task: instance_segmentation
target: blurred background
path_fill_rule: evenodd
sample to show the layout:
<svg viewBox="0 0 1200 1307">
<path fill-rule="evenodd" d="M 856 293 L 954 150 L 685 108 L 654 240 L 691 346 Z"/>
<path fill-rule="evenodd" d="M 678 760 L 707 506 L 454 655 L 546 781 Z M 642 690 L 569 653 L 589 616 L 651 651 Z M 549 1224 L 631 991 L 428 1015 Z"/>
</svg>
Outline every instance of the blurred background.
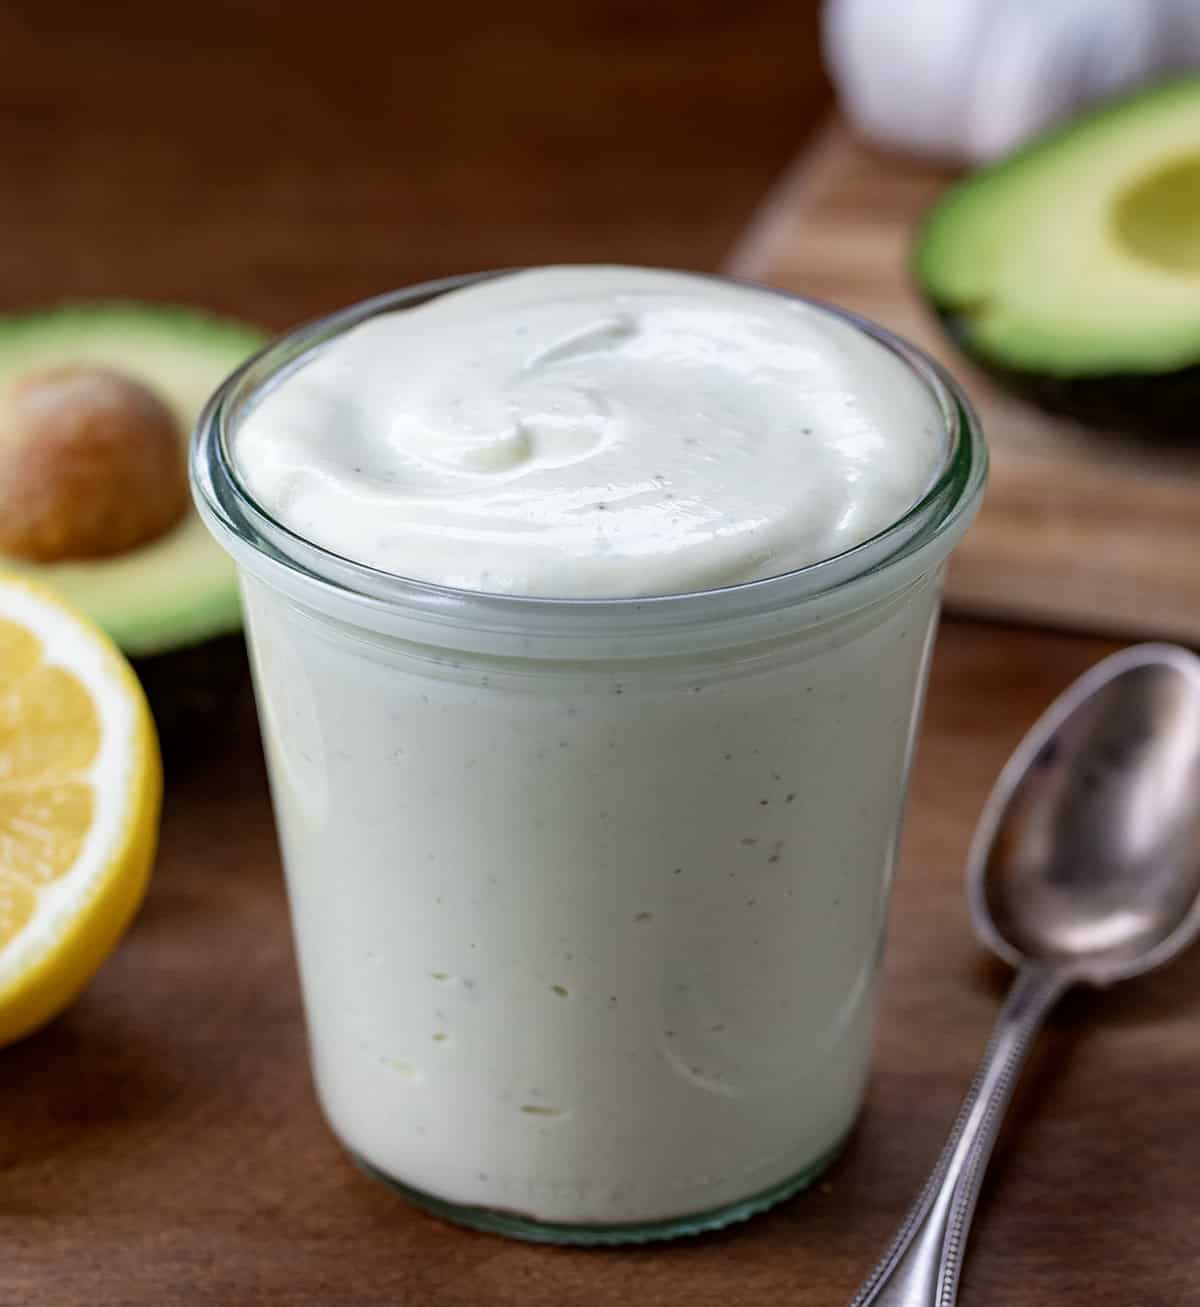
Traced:
<svg viewBox="0 0 1200 1307">
<path fill-rule="evenodd" d="M 762 193 L 811 128 L 830 95 L 817 52 L 817 4 L 678 0 L 510 0 L 502 5 L 443 0 L 435 4 L 219 0 L 194 10 L 140 0 L 95 5 L 71 0 L 20 0 L 0 6 L 5 181 L 0 216 L 8 251 L 1 291 L 5 309 L 66 297 L 120 296 L 193 302 L 278 327 L 417 279 L 490 267 L 559 260 L 618 260 L 709 268 L 718 265 Z"/>
</svg>

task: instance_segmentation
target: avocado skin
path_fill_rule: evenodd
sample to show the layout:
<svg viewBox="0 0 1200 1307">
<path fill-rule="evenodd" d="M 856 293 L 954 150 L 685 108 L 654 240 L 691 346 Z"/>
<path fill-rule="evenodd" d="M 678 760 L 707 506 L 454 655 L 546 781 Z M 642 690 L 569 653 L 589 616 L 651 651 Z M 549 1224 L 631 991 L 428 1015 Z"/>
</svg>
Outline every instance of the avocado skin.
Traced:
<svg viewBox="0 0 1200 1307">
<path fill-rule="evenodd" d="M 233 719 L 249 685 L 249 667 L 245 642 L 241 631 L 157 654 L 133 657 L 130 661 L 143 686 L 153 714 L 166 764 L 177 769 L 190 760 L 211 756 L 230 735 Z"/>
<path fill-rule="evenodd" d="M 1200 441 L 1200 363 L 1161 373 L 1134 373 L 1065 377 L 1006 367 L 973 348 L 968 317 L 933 306 L 943 329 L 971 362 L 1002 386 L 1048 412 L 1089 425 L 1173 442 Z"/>
</svg>

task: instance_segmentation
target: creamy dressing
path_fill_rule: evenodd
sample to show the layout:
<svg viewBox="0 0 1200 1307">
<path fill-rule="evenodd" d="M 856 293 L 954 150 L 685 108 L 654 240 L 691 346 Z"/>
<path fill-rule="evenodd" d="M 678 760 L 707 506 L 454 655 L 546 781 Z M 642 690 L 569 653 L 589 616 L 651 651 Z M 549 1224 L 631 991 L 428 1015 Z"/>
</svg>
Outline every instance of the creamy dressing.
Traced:
<svg viewBox="0 0 1200 1307">
<path fill-rule="evenodd" d="M 388 622 L 412 616 L 404 601 L 357 606 L 236 538 L 260 714 L 288 882 L 317 1084 L 330 1123 L 350 1149 L 381 1174 L 444 1202 L 601 1229 L 656 1222 L 723 1224 L 806 1182 L 845 1138 L 862 1100 L 898 822 L 945 557 L 960 525 L 862 595 L 798 603 L 752 635 L 726 616 L 728 592 L 682 600 L 727 623 L 723 641 L 693 640 L 685 623 L 613 658 L 603 624 L 577 623 L 572 639 L 522 652 L 496 634 L 497 601 L 459 596 L 471 638 L 452 625 L 394 637 Z M 618 268 L 554 268 L 491 279 L 346 331 L 267 391 L 234 433 L 235 464 L 253 496 L 288 527 L 334 552 L 407 577 L 517 595 L 618 596 L 701 589 L 776 574 L 838 553 L 884 529 L 923 495 L 944 460 L 945 422 L 930 392 L 884 347 L 827 312 L 763 291 L 701 277 Z"/>
<path fill-rule="evenodd" d="M 374 317 L 333 341 L 263 398 L 238 431 L 234 458 L 248 490 L 282 524 L 339 555 L 399 575 L 472 590 L 557 597 L 617 597 L 701 590 L 782 573 L 838 554 L 889 526 L 924 494 L 944 457 L 943 419 L 931 394 L 886 347 L 827 312 L 784 296 L 699 276 L 620 267 L 554 267 L 499 276 L 404 311 Z"/>
<path fill-rule="evenodd" d="M 349 1149 L 383 1174 L 442 1200 L 521 1213 L 534 1220 L 602 1225 L 661 1220 L 715 1211 L 803 1176 L 829 1159 L 857 1116 L 867 1071 L 879 963 L 906 770 L 938 594 L 936 574 L 903 597 L 746 659 L 746 651 L 608 665 L 602 659 L 525 668 L 515 659 L 443 654 L 343 636 L 253 577 L 244 579 L 256 688 L 289 889 L 317 1084 L 330 1123 Z"/>
</svg>

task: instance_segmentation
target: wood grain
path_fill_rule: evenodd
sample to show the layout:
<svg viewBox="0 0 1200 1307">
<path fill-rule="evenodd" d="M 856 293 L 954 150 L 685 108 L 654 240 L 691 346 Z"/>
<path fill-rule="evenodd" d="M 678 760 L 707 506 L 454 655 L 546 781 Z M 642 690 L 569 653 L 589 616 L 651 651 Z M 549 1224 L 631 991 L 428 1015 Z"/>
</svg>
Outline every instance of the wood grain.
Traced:
<svg viewBox="0 0 1200 1307">
<path fill-rule="evenodd" d="M 728 262 L 734 273 L 837 302 L 883 323 L 927 348 L 962 378 L 982 418 L 992 452 L 992 471 L 984 509 L 949 570 L 947 605 L 958 611 L 1124 635 L 1200 640 L 1200 446 L 1174 447 L 1101 433 L 1046 415 L 993 385 L 950 346 L 911 287 L 908 270 L 914 224 L 946 185 L 947 175 L 917 163 L 882 155 L 856 141 L 847 128 L 834 119 L 800 156 L 761 208 Z"/>
<path fill-rule="evenodd" d="M 277 850 L 250 704 L 231 713 L 224 751 L 169 777 L 162 845 L 149 900 L 131 935 L 78 1006 L 46 1031 L 0 1054 L 0 1303 L 58 1307 L 395 1307 L 712 1307 L 844 1303 L 890 1233 L 939 1146 L 995 1013 L 1003 977 L 985 964 L 968 931 L 959 871 L 972 820 L 997 768 L 1036 710 L 1108 647 L 1100 641 L 954 621 L 940 636 L 898 887 L 875 1075 L 864 1122 L 848 1155 L 817 1190 L 731 1233 L 654 1249 L 589 1253 L 528 1247 L 459 1231 L 421 1215 L 356 1172 L 321 1123 L 311 1089 Z M 817 114 L 826 92 L 816 70 L 812 6 L 572 3 L 533 0 L 420 7 L 212 4 L 198 8 L 42 3 L 0 6 L 3 299 L 7 305 L 81 294 L 176 296 L 283 324 L 399 282 L 489 264 L 595 256 L 710 267 Z M 1106 998 L 1069 1005 L 1047 1038 L 987 1190 L 970 1256 L 964 1302 L 1003 1307 L 1176 1307 L 1199 1296 L 1197 1007 L 1200 955 Z"/>
</svg>

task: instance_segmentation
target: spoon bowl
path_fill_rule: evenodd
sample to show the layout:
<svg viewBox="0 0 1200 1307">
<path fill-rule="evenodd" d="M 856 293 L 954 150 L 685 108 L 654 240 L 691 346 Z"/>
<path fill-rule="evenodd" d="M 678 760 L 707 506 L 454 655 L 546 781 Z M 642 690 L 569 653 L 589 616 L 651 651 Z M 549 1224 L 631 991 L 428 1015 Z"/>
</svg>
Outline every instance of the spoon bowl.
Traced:
<svg viewBox="0 0 1200 1307">
<path fill-rule="evenodd" d="M 1102 986 L 1151 970 L 1181 951 L 1200 931 L 1200 659 L 1170 645 L 1139 645 L 1104 660 L 1072 685 L 1031 728 L 1002 772 L 980 818 L 968 859 L 968 895 L 975 927 L 985 943 L 1014 967 L 1037 961 L 1067 968 L 1075 980 Z"/>
</svg>

